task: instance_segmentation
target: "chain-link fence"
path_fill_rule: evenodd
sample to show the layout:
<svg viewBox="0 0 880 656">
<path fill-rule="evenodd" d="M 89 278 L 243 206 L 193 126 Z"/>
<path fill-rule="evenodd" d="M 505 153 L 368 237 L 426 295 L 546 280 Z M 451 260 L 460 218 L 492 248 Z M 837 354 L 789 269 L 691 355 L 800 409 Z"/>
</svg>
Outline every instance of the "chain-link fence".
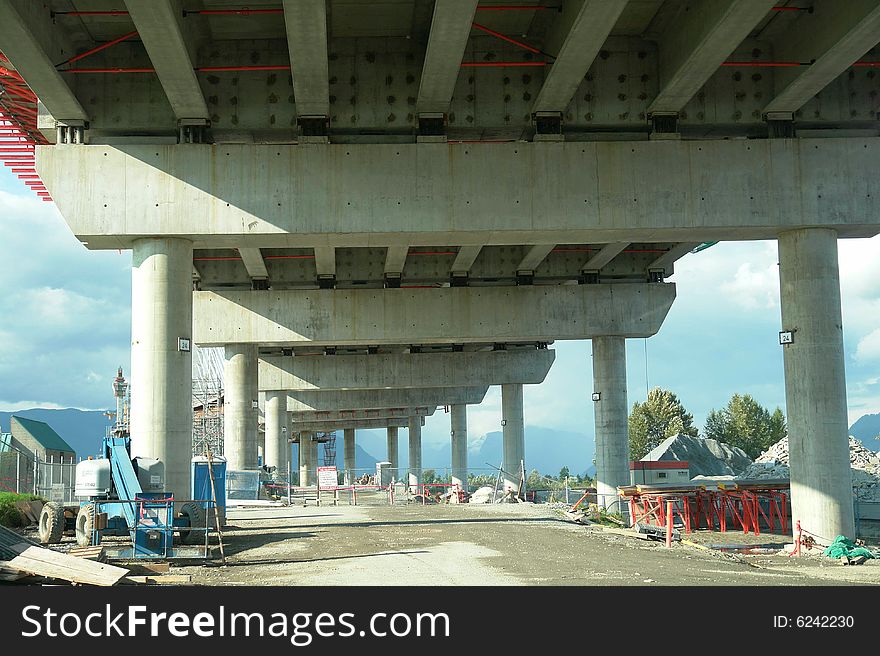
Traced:
<svg viewBox="0 0 880 656">
<path fill-rule="evenodd" d="M 0 491 L 19 493 L 35 493 L 35 473 L 34 458 L 14 448 L 11 448 L 0 453 Z"/>
<path fill-rule="evenodd" d="M 75 490 L 75 477 L 76 463 L 74 459 L 57 459 L 50 457 L 48 461 L 37 459 L 31 454 L 12 447 L 0 454 L 0 491 L 34 494 L 47 500 L 62 503 L 76 503 Z"/>
</svg>

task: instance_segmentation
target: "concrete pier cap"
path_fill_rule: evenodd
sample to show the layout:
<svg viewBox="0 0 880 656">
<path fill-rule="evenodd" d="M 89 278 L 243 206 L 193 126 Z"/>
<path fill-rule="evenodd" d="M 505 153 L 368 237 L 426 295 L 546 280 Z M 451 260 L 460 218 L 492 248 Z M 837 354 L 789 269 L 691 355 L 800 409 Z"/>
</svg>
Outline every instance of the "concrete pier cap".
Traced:
<svg viewBox="0 0 880 656">
<path fill-rule="evenodd" d="M 264 357 L 260 360 L 259 371 L 260 388 L 264 391 L 322 390 L 354 391 L 372 389 L 391 390 L 430 387 L 443 387 L 458 388 L 509 383 L 537 384 L 543 381 L 555 359 L 555 352 L 551 348 L 513 351 L 419 353 L 360 355 L 329 355 L 317 357 Z"/>
</svg>

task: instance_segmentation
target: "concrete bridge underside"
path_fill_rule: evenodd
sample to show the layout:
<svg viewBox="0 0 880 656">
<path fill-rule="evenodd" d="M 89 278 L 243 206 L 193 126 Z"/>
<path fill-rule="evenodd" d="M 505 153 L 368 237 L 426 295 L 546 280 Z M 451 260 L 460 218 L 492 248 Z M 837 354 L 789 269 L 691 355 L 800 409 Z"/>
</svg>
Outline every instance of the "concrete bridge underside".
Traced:
<svg viewBox="0 0 880 656">
<path fill-rule="evenodd" d="M 656 334 L 674 298 L 674 262 L 702 244 L 723 240 L 779 239 L 782 327 L 797 336 L 784 348 L 794 519 L 817 535 L 853 534 L 836 240 L 880 233 L 880 192 L 877 185 L 880 0 L 790 2 L 786 0 L 568 0 L 545 7 L 514 0 L 502 10 L 477 0 L 404 0 L 375 7 L 338 0 L 278 0 L 272 13 L 238 16 L 222 1 L 124 0 L 113 16 L 76 13 L 94 6 L 84 0 L 1 0 L 0 51 L 40 101 L 22 110 L 0 97 L 2 108 L 37 146 L 34 167 L 75 235 L 91 249 L 133 248 L 132 429 L 135 452 L 165 459 L 170 489 L 186 496 L 191 429 L 189 340 L 226 347 L 228 439 L 234 459 L 251 461 L 264 363 L 325 357 L 452 356 L 528 346 L 538 351 L 557 339 L 593 339 L 597 480 L 604 495 L 627 480 L 625 338 Z M 522 384 L 500 378 L 479 384 L 502 384 L 506 468 L 514 466 L 522 440 Z M 267 428 L 277 437 L 287 420 L 289 388 L 273 384 L 265 399 Z M 452 452 L 466 440 L 466 400 L 451 405 Z M 412 425 L 411 454 L 419 460 L 420 432 Z M 467 377 L 452 371 L 450 393 Z M 389 445 L 396 453 L 397 427 L 389 427 Z M 460 479 L 467 464 L 452 462 Z"/>
</svg>

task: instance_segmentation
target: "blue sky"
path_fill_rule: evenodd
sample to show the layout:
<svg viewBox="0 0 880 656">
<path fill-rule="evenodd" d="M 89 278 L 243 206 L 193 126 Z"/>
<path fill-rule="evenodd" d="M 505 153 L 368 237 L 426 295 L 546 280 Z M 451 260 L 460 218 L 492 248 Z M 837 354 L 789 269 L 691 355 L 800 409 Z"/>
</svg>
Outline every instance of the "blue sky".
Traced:
<svg viewBox="0 0 880 656">
<path fill-rule="evenodd" d="M 129 371 L 130 319 L 130 252 L 89 252 L 73 237 L 54 205 L 40 201 L 4 168 L 0 174 L 0 410 L 46 407 L 108 408 L 113 404 L 110 383 L 119 364 Z M 644 399 L 647 387 L 660 386 L 676 391 L 701 428 L 709 410 L 724 405 L 733 393 L 750 393 L 764 405 L 785 407 L 781 349 L 776 341 L 780 325 L 776 242 L 723 243 L 696 255 L 688 255 L 676 264 L 677 299 L 660 333 L 649 340 L 628 340 L 629 403 Z M 850 422 L 867 413 L 880 412 L 880 237 L 869 240 L 842 240 L 839 245 Z M 526 423 L 593 435 L 591 353 L 590 342 L 556 342 L 557 361 L 544 383 L 525 390 Z M 469 424 L 472 435 L 500 429 L 500 389 L 493 387 L 482 405 L 470 409 Z M 424 440 L 434 442 L 449 439 L 448 417 L 440 410 L 425 424 Z"/>
</svg>

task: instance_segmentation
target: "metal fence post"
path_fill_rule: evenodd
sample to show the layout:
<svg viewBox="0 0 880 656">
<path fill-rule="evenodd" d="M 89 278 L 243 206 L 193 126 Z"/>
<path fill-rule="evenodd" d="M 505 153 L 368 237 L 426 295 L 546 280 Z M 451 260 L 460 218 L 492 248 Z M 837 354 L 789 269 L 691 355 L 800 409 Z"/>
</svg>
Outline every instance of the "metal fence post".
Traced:
<svg viewBox="0 0 880 656">
<path fill-rule="evenodd" d="M 20 493 L 20 454 L 17 450 L 16 453 L 16 493 Z"/>
</svg>

